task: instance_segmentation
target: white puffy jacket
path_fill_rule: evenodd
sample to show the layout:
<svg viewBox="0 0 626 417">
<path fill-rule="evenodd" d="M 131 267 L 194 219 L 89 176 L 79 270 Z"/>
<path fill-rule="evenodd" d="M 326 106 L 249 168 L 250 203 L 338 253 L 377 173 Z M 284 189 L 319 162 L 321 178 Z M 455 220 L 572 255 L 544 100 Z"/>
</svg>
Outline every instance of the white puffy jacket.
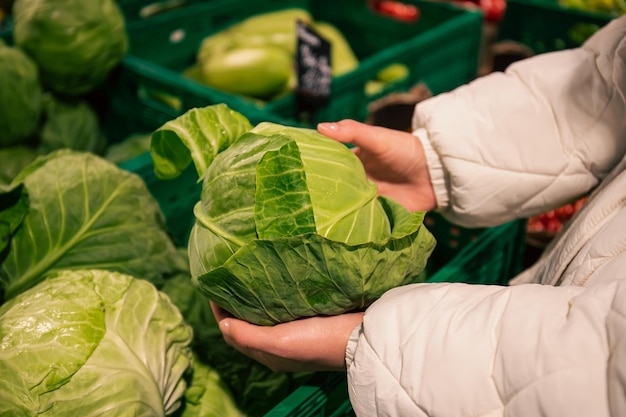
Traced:
<svg viewBox="0 0 626 417">
<path fill-rule="evenodd" d="M 592 190 L 587 203 L 537 264 L 514 279 L 509 287 L 445 283 L 411 285 L 390 291 L 367 310 L 362 324 L 352 333 L 346 354 L 350 400 L 358 417 L 373 416 L 455 416 L 577 417 L 626 416 L 626 17 L 615 20 L 592 37 L 582 48 L 542 55 L 514 64 L 504 73 L 495 73 L 417 105 L 414 118 L 415 133 L 424 145 L 438 201 L 438 210 L 451 220 L 465 226 L 489 226 L 537 214 L 562 205 Z"/>
</svg>

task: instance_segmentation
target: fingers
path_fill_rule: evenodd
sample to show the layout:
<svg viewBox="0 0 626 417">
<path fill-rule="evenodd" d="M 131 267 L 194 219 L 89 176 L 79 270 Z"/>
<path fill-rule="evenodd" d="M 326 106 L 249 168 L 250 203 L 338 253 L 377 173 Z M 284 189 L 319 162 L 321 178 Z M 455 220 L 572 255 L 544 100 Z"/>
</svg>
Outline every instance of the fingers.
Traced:
<svg viewBox="0 0 626 417">
<path fill-rule="evenodd" d="M 233 327 L 235 328 L 235 332 L 237 327 L 247 324 L 249 324 L 245 322 L 237 319 L 213 302 L 211 300 L 211 308 L 219 327 L 222 334 L 225 339 L 230 345 L 233 340 Z"/>
<path fill-rule="evenodd" d="M 389 129 L 368 125 L 354 120 L 346 119 L 338 122 L 323 123 L 318 124 L 317 128 L 318 132 L 344 143 L 349 143 L 355 146 L 366 150 L 373 153 L 380 153 L 386 146 L 385 144 L 389 135 L 394 132 Z"/>
<path fill-rule="evenodd" d="M 317 129 L 319 133 L 344 143 L 349 143 L 355 146 L 359 152 L 365 152 L 372 155 L 382 156 L 394 149 L 402 148 L 406 144 L 408 140 L 413 139 L 413 135 L 406 132 L 378 126 L 374 126 L 348 119 L 345 119 L 337 122 L 328 122 L 318 124 Z"/>
<path fill-rule="evenodd" d="M 234 345 L 239 344 L 233 332 L 237 332 L 238 327 L 249 325 L 249 323 L 235 318 L 225 310 L 220 307 L 212 301 L 210 303 L 213 313 L 223 337 L 228 344 L 234 347 L 240 347 Z"/>
</svg>

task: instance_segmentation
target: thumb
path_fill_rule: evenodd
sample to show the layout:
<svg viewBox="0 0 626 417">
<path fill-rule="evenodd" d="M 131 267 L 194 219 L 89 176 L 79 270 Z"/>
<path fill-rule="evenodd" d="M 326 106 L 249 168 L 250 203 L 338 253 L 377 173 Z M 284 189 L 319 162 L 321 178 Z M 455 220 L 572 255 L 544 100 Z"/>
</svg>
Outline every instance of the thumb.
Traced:
<svg viewBox="0 0 626 417">
<path fill-rule="evenodd" d="M 242 332 L 238 327 L 245 326 L 246 323 L 233 318 L 222 318 L 218 323 L 219 328 L 226 343 L 237 349 L 241 351 L 248 343 L 244 340 L 246 335 L 245 331 Z"/>
</svg>

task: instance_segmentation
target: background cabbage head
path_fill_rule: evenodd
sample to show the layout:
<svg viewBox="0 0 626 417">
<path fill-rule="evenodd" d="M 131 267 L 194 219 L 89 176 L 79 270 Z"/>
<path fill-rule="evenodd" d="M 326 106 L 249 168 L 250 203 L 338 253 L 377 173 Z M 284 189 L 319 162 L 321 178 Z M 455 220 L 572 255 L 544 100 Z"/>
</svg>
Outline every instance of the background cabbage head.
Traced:
<svg viewBox="0 0 626 417">
<path fill-rule="evenodd" d="M 192 358 L 189 347 L 192 337 L 192 331 L 168 297 L 161 293 L 149 282 L 118 273 L 101 270 L 66 270 L 57 273 L 2 305 L 0 311 L 0 415 L 22 416 L 87 416 L 163 416 L 171 414 L 180 407 L 186 386 L 184 376 L 190 366 Z"/>
<path fill-rule="evenodd" d="M 421 273 L 435 244 L 434 238 L 422 223 L 425 212 L 409 212 L 395 201 L 378 196 L 376 184 L 368 180 L 359 159 L 345 146 L 310 129 L 291 127 L 265 122 L 253 128 L 245 117 L 222 104 L 191 110 L 155 131 L 152 137 L 152 153 L 157 175 L 163 178 L 176 176 L 193 162 L 202 180 L 201 200 L 194 208 L 195 222 L 188 244 L 192 280 L 202 293 L 239 318 L 258 324 L 274 324 L 308 316 L 337 314 L 365 307 L 391 288 L 411 282 Z"/>
<path fill-rule="evenodd" d="M 4 147 L 17 144 L 30 137 L 37 130 L 42 109 L 42 89 L 36 64 L 20 49 L 7 45 L 0 39 L 0 147 Z"/>
<path fill-rule="evenodd" d="M 60 149 L 69 149 L 80 151 L 92 152 L 100 155 L 106 147 L 106 139 L 101 132 L 97 114 L 87 101 L 79 99 L 62 99 L 50 94 L 44 94 L 43 106 L 44 120 L 39 134 L 41 139 L 39 145 L 41 153 L 46 153 Z"/>
<path fill-rule="evenodd" d="M 101 84 L 110 72 L 122 59 L 128 48 L 128 42 L 123 14 L 114 0 L 16 0 L 13 9 L 13 34 L 15 43 L 33 58 L 39 67 L 44 87 L 55 93 L 67 95 L 79 95 L 89 92 Z"/>
</svg>

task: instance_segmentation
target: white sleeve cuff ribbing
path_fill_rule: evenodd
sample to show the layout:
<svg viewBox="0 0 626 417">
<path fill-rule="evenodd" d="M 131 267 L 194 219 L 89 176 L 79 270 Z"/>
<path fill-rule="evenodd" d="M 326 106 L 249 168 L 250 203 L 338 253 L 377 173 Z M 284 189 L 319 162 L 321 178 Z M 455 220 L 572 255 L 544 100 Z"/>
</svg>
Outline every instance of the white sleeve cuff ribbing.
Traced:
<svg viewBox="0 0 626 417">
<path fill-rule="evenodd" d="M 417 128 L 413 133 L 420 141 L 424 150 L 424 154 L 426 159 L 429 172 L 436 199 L 437 209 L 445 209 L 448 205 L 449 202 L 448 187 L 440 157 L 433 148 L 430 142 L 428 132 L 425 128 Z"/>
</svg>

